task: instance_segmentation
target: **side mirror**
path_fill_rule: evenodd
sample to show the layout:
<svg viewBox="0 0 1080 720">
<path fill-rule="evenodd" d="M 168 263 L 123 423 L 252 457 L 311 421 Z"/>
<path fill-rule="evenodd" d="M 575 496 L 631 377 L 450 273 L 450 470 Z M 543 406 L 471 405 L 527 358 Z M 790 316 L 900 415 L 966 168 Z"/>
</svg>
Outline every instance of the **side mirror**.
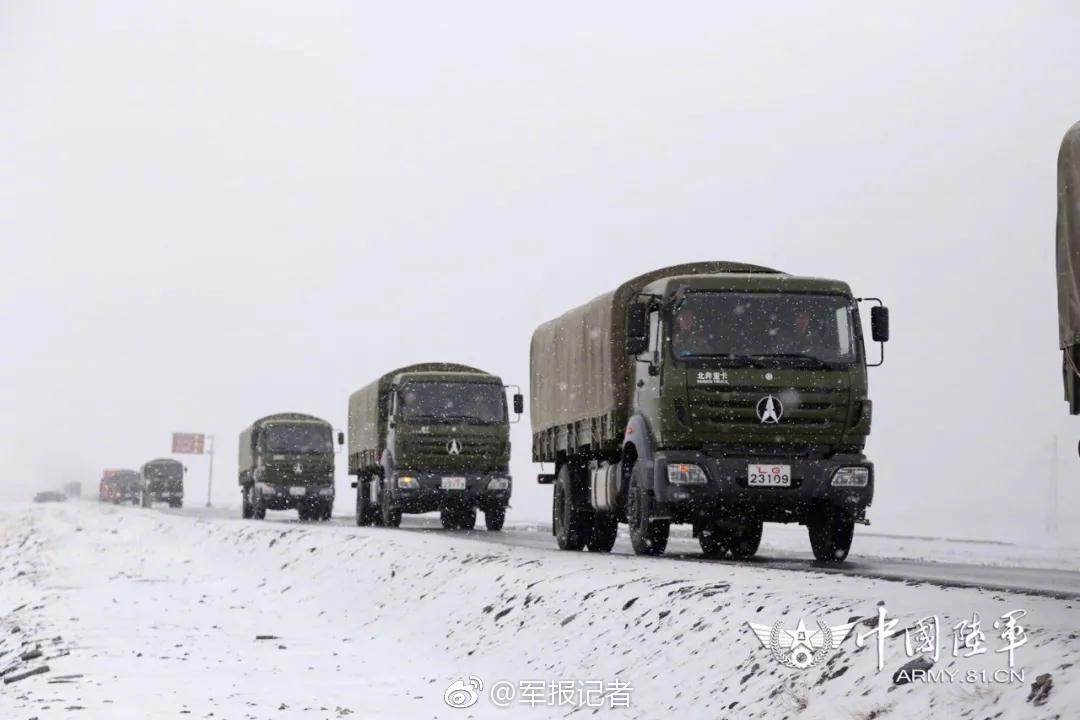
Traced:
<svg viewBox="0 0 1080 720">
<path fill-rule="evenodd" d="M 648 305 L 636 302 L 628 306 L 626 320 L 625 351 L 627 355 L 638 355 L 648 349 Z"/>
<path fill-rule="evenodd" d="M 513 396 L 513 409 L 515 414 L 520 415 L 524 412 L 524 399 L 522 394 L 518 393 Z"/>
<path fill-rule="evenodd" d="M 871 333 L 873 341 L 883 343 L 888 341 L 890 336 L 889 315 L 889 309 L 885 306 L 876 306 L 871 308 Z"/>
<path fill-rule="evenodd" d="M 186 474 L 188 473 L 188 469 L 187 466 L 184 466 L 183 468 L 184 474 Z"/>
<path fill-rule="evenodd" d="M 344 432 L 339 431 L 337 435 L 337 439 L 338 445 L 344 445 L 345 439 L 345 437 Z"/>
</svg>

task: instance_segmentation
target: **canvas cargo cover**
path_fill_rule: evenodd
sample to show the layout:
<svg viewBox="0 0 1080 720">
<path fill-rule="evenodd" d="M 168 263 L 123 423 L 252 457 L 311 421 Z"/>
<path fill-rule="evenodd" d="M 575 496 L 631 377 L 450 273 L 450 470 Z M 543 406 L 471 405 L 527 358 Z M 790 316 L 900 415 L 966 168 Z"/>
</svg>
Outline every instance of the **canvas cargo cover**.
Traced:
<svg viewBox="0 0 1080 720">
<path fill-rule="evenodd" d="M 399 368 L 385 374 L 375 381 L 354 392 L 349 398 L 348 415 L 348 450 L 350 461 L 350 472 L 356 472 L 353 461 L 354 457 L 365 451 L 379 458 L 385 442 L 386 426 L 386 408 L 385 399 L 394 378 L 402 373 L 436 372 L 471 373 L 494 377 L 482 370 L 461 364 L 441 362 L 415 364 Z"/>
<path fill-rule="evenodd" d="M 1056 246 L 1060 346 L 1063 350 L 1063 369 L 1065 385 L 1065 395 L 1071 414 L 1080 414 L 1080 322 L 1080 122 L 1070 128 L 1063 139 L 1058 156 Z"/>
<path fill-rule="evenodd" d="M 530 420 L 534 434 L 559 426 L 612 413 L 616 427 L 625 424 L 629 384 L 632 380 L 634 359 L 624 354 L 626 306 L 636 299 L 643 288 L 658 279 L 682 275 L 704 275 L 726 273 L 775 273 L 779 271 L 754 265 L 717 261 L 710 261 L 671 266 L 640 275 L 624 283 L 617 288 L 538 327 L 533 335 L 530 348 Z"/>
</svg>

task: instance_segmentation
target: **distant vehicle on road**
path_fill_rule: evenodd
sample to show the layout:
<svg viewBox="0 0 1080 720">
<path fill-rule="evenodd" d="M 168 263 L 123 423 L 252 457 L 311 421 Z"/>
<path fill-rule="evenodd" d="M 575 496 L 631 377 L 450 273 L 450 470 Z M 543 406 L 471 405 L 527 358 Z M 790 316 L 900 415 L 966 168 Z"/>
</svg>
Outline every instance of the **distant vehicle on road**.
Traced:
<svg viewBox="0 0 1080 720">
<path fill-rule="evenodd" d="M 55 491 L 43 491 L 37 493 L 33 498 L 35 503 L 58 502 L 64 502 L 67 498 L 63 492 Z"/>
<path fill-rule="evenodd" d="M 168 458 L 160 458 L 146 462 L 140 469 L 140 504 L 145 508 L 151 507 L 154 502 L 167 502 L 170 507 L 179 508 L 183 506 L 184 488 L 183 482 L 186 471 L 185 466 L 178 461 Z"/>
<path fill-rule="evenodd" d="M 239 434 L 239 482 L 242 494 L 242 518 L 264 519 L 267 511 L 297 509 L 301 521 L 330 519 L 334 500 L 334 459 L 333 428 L 328 422 L 313 416 L 296 413 L 283 413 L 261 418 Z"/>
<path fill-rule="evenodd" d="M 141 494 L 141 476 L 138 471 L 127 469 L 104 470 L 99 486 L 99 501 L 117 504 L 124 502 L 139 503 Z"/>
<path fill-rule="evenodd" d="M 473 529 L 478 509 L 483 511 L 487 530 L 501 531 L 511 494 L 509 422 L 504 384 L 499 377 L 465 365 L 437 362 L 402 367 L 387 374 L 350 395 L 348 413 L 348 473 L 356 477 L 356 524 L 398 527 L 403 513 L 422 513 L 439 510 L 444 529 Z M 523 397 L 514 395 L 514 412 L 522 413 Z"/>
</svg>

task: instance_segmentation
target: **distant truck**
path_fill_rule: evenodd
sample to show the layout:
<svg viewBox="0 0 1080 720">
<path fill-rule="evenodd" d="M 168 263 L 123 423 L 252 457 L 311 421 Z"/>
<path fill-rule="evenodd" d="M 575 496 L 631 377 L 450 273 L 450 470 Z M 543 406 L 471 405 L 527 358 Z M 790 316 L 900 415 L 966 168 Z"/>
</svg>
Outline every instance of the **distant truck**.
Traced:
<svg viewBox="0 0 1080 720">
<path fill-rule="evenodd" d="M 185 466 L 180 462 L 170 458 L 159 458 L 147 462 L 140 468 L 140 504 L 145 508 L 149 508 L 156 502 L 166 502 L 172 508 L 179 508 L 183 506 L 184 490 L 184 476 L 187 471 Z"/>
<path fill-rule="evenodd" d="M 65 484 L 63 488 L 64 495 L 69 498 L 77 498 L 81 497 L 81 493 L 82 487 L 81 483 L 77 481 L 73 481 Z"/>
<path fill-rule="evenodd" d="M 239 434 L 239 482 L 242 494 L 242 518 L 264 519 L 267 510 L 297 510 L 301 521 L 330 520 L 335 495 L 333 429 L 327 421 L 308 415 L 296 413 L 282 413 L 261 418 Z"/>
<path fill-rule="evenodd" d="M 119 469 L 115 470 L 105 470 L 100 482 L 99 493 L 99 499 L 103 502 L 109 502 L 116 504 L 123 502 L 139 503 L 141 496 L 141 476 L 139 472 L 127 469 Z"/>
<path fill-rule="evenodd" d="M 554 464 L 554 473 L 539 475 L 539 482 L 553 485 L 553 531 L 560 549 L 609 552 L 615 542 L 618 522 L 627 522 L 636 554 L 662 554 L 672 523 L 690 523 L 706 556 L 746 558 L 757 553 L 764 521 L 806 524 L 814 557 L 823 562 L 841 562 L 849 553 L 855 522 L 864 522 L 874 494 L 874 466 L 862 453 L 872 420 L 858 301 L 843 282 L 792 276 L 760 266 L 706 261 L 660 269 L 629 280 L 615 290 L 538 327 L 531 342 L 531 414 L 534 462 Z M 871 314 L 873 340 L 883 343 L 888 339 L 888 310 L 877 300 Z"/>
<path fill-rule="evenodd" d="M 511 494 L 509 422 L 504 384 L 499 377 L 466 365 L 435 362 L 407 366 L 390 372 L 350 395 L 348 411 L 348 473 L 356 477 L 356 525 L 400 526 L 403 513 L 439 512 L 445 529 L 473 529 L 479 508 L 484 514 L 487 530 L 501 531 Z M 519 416 L 523 409 L 523 396 L 514 394 L 514 410 Z"/>
</svg>

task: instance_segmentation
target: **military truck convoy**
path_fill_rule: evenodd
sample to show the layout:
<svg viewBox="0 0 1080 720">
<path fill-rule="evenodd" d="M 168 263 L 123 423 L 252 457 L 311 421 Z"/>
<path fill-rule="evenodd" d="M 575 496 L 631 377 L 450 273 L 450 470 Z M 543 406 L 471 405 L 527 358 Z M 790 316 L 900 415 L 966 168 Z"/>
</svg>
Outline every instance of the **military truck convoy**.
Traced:
<svg viewBox="0 0 1080 720">
<path fill-rule="evenodd" d="M 154 502 L 166 502 L 172 508 L 182 508 L 184 493 L 183 480 L 186 470 L 181 462 L 169 458 L 159 458 L 147 462 L 140 468 L 140 503 L 143 508 L 150 508 Z"/>
<path fill-rule="evenodd" d="M 672 523 L 690 523 L 705 555 L 744 558 L 756 554 L 764 522 L 796 522 L 806 525 L 815 558 L 834 563 L 848 556 L 856 522 L 864 522 L 874 491 L 874 467 L 862 452 L 872 423 L 858 302 L 843 282 L 791 276 L 769 268 L 736 263 L 710 262 L 675 266 L 647 273 L 535 329 L 530 356 L 533 461 L 553 464 L 555 473 L 539 475 L 541 483 L 553 484 L 552 531 L 561 549 L 609 552 L 615 542 L 618 523 L 626 522 L 635 554 L 663 553 Z M 888 311 L 877 300 L 871 316 L 873 340 L 883 343 L 888 339 Z"/>
<path fill-rule="evenodd" d="M 333 429 L 329 423 L 317 417 L 296 413 L 282 413 L 261 418 L 240 433 L 239 448 L 238 479 L 242 495 L 242 518 L 264 519 L 268 510 L 285 510 L 296 509 L 301 520 L 330 520 L 335 495 Z"/>
<path fill-rule="evenodd" d="M 444 529 L 473 529 L 478 510 L 483 511 L 487 530 L 501 530 L 511 494 L 509 421 L 504 385 L 499 377 L 472 367 L 451 363 L 435 362 L 407 366 L 387 373 L 350 396 L 348 407 L 348 473 L 355 477 L 356 499 L 355 518 L 357 525 L 399 526 L 403 513 L 423 513 L 439 510 Z M 518 392 L 512 401 L 515 414 L 523 413 L 523 398 Z"/>
<path fill-rule="evenodd" d="M 663 554 L 672 524 L 690 524 L 705 556 L 747 558 L 757 553 L 765 522 L 805 524 L 816 560 L 842 562 L 850 551 L 856 523 L 866 523 L 875 488 L 874 464 L 863 453 L 873 417 L 866 368 L 882 364 L 889 335 L 889 311 L 877 298 L 856 298 L 844 281 L 795 276 L 757 265 L 718 261 L 677 265 L 645 273 L 535 329 L 530 346 L 532 460 L 553 467 L 537 479 L 552 486 L 552 532 L 560 549 L 610 552 L 625 522 L 635 554 Z M 443 528 L 472 530 L 482 510 L 488 531 L 502 530 L 512 492 L 507 386 L 495 375 L 466 365 L 433 361 L 392 370 L 351 394 L 348 403 L 348 474 L 354 477 L 356 525 L 398 527 L 404 513 L 439 512 Z M 238 478 L 244 518 L 264 519 L 268 510 L 297 510 L 301 520 L 330 520 L 334 499 L 334 430 L 328 421 L 306 414 L 282 413 L 259 419 L 239 434 Z M 101 481 L 102 500 L 183 503 L 183 466 L 175 460 L 155 459 L 140 471 L 113 471 Z M 877 362 L 868 362 L 860 314 L 863 301 L 871 303 L 870 324 Z M 520 392 L 514 392 L 512 410 L 520 418 L 525 406 Z"/>
</svg>

